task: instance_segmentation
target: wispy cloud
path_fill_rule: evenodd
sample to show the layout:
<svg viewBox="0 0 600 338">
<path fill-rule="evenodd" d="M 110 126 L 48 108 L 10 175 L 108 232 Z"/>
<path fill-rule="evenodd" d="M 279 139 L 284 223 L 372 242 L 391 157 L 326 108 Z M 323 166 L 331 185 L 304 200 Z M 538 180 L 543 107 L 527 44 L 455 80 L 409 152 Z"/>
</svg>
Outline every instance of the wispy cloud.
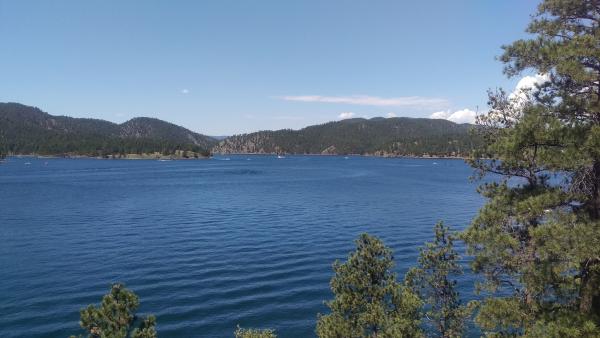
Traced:
<svg viewBox="0 0 600 338">
<path fill-rule="evenodd" d="M 388 118 L 393 118 L 398 116 L 394 113 L 392 112 L 391 112 L 387 113 L 386 116 Z"/>
<path fill-rule="evenodd" d="M 276 120 L 293 121 L 297 121 L 304 120 L 304 117 L 300 116 L 274 116 L 273 119 Z"/>
<path fill-rule="evenodd" d="M 189 89 L 182 89 L 181 92 L 183 94 L 188 94 L 189 93 Z"/>
<path fill-rule="evenodd" d="M 355 113 L 351 112 L 343 112 L 338 115 L 338 119 L 349 119 L 355 117 Z"/>
<path fill-rule="evenodd" d="M 372 96 L 361 95 L 355 96 L 328 96 L 309 95 L 305 96 L 283 96 L 278 98 L 289 101 L 309 102 L 330 103 L 372 106 L 384 107 L 388 106 L 399 107 L 422 108 L 437 109 L 449 106 L 449 103 L 446 99 L 440 98 L 415 96 L 393 97 L 387 98 Z"/>
</svg>

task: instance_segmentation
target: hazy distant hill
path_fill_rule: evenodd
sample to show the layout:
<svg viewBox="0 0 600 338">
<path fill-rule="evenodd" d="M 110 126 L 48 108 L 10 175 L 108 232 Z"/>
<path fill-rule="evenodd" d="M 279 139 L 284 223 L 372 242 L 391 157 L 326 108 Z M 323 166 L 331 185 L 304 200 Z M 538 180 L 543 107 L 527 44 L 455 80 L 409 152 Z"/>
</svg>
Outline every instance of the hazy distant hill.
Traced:
<svg viewBox="0 0 600 338">
<path fill-rule="evenodd" d="M 15 103 L 0 103 L 0 148 L 5 152 L 13 154 L 47 154 L 58 155 L 62 154 L 77 155 L 104 156 L 124 154 L 138 154 L 159 152 L 166 155 L 187 152 L 191 155 L 206 154 L 217 141 L 207 136 L 192 132 L 184 128 L 158 119 L 141 117 L 130 120 L 122 124 L 117 124 L 103 120 L 50 115 L 37 108 Z"/>
<path fill-rule="evenodd" d="M 247 134 L 233 136 L 221 141 L 212 150 L 216 153 L 282 153 L 305 154 L 366 154 L 390 156 L 398 155 L 417 156 L 427 155 L 442 156 L 455 156 L 466 155 L 473 147 L 475 142 L 469 134 L 469 129 L 474 126 L 466 124 L 457 124 L 446 120 L 402 117 L 394 118 L 350 119 L 307 127 L 298 131 L 293 130 L 263 131 Z"/>
</svg>

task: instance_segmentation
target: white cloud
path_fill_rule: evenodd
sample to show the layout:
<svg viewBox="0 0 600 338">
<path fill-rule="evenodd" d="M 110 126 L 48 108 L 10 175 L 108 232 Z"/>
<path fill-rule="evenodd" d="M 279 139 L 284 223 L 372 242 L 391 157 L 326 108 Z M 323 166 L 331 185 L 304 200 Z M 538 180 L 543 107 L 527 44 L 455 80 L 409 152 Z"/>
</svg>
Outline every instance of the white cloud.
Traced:
<svg viewBox="0 0 600 338">
<path fill-rule="evenodd" d="M 446 119 L 448 118 L 450 114 L 449 111 L 438 111 L 440 112 L 436 112 L 432 114 L 431 114 L 429 118 L 434 119 Z"/>
<path fill-rule="evenodd" d="M 360 95 L 356 96 L 326 96 L 311 95 L 307 96 L 284 96 L 279 98 L 288 101 L 310 102 L 331 103 L 356 105 L 377 106 L 413 107 L 418 108 L 437 109 L 445 107 L 449 105 L 449 103 L 446 99 L 429 97 L 412 96 L 385 98 L 373 96 Z"/>
<path fill-rule="evenodd" d="M 508 96 L 509 100 L 511 100 L 514 107 L 518 108 L 530 100 L 530 95 L 535 91 L 538 86 L 550 81 L 550 77 L 546 74 L 538 74 L 531 76 L 526 76 L 519 80 L 513 91 Z M 449 110 L 436 112 L 430 115 L 429 118 L 436 119 L 445 119 L 457 123 L 475 123 L 477 115 L 477 113 L 469 109 L 464 109 L 452 112 Z"/>
<path fill-rule="evenodd" d="M 297 121 L 304 120 L 304 117 L 300 116 L 276 116 L 272 118 L 275 120 L 293 121 Z"/>
<path fill-rule="evenodd" d="M 338 119 L 349 119 L 355 117 L 355 113 L 351 112 L 343 112 L 338 115 Z"/>
<path fill-rule="evenodd" d="M 531 88 L 535 88 L 536 85 L 539 85 L 547 82 L 551 79 L 550 78 L 547 74 L 537 74 L 533 76 L 526 76 L 521 79 L 517 84 L 515 90 L 521 90 Z"/>
<path fill-rule="evenodd" d="M 529 96 L 538 86 L 550 81 L 550 77 L 546 74 L 537 74 L 533 76 L 526 76 L 521 79 L 517 84 L 513 92 L 509 95 L 509 99 L 513 101 L 515 105 L 516 104 L 523 104 L 529 100 Z"/>
<path fill-rule="evenodd" d="M 461 109 L 463 110 L 456 111 L 451 113 L 450 111 L 441 111 L 431 114 L 429 118 L 436 119 L 445 119 L 457 123 L 461 124 L 466 123 L 471 123 L 471 124 L 475 123 L 476 118 L 477 114 L 476 112 L 469 109 Z"/>
<path fill-rule="evenodd" d="M 183 94 L 188 94 L 189 93 L 189 89 L 182 89 L 181 92 Z"/>
<path fill-rule="evenodd" d="M 391 112 L 386 114 L 386 118 L 393 118 L 398 116 L 394 113 L 392 112 Z"/>
<path fill-rule="evenodd" d="M 476 112 L 469 109 L 465 109 L 454 112 L 447 119 L 450 121 L 457 123 L 475 123 L 476 118 L 477 114 Z"/>
</svg>

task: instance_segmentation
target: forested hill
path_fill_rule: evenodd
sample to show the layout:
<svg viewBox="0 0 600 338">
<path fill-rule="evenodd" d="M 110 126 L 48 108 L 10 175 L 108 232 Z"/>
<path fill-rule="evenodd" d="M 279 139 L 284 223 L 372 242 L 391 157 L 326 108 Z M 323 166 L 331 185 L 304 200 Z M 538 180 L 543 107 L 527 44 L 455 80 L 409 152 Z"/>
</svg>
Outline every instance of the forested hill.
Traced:
<svg viewBox="0 0 600 338">
<path fill-rule="evenodd" d="M 195 157 L 208 155 L 211 150 L 215 153 L 277 153 L 300 154 L 355 154 L 389 156 L 463 156 L 469 154 L 475 143 L 468 130 L 473 126 L 466 124 L 458 124 L 445 120 L 417 118 L 393 118 L 351 119 L 310 126 L 300 130 L 263 131 L 229 137 L 219 142 L 214 138 L 196 133 L 179 126 L 158 119 L 142 117 L 135 118 L 121 124 L 117 124 L 103 120 L 50 115 L 37 108 L 16 103 L 0 103 L 0 154 L 76 155 L 121 157 L 130 154 L 139 154 L 184 157 Z"/>
<path fill-rule="evenodd" d="M 207 155 L 211 147 L 215 145 L 217 141 L 207 136 L 190 131 L 184 128 L 158 119 L 141 117 L 130 120 L 122 124 L 117 124 L 103 120 L 50 115 L 37 108 L 16 103 L 0 103 L 0 152 L 11 154 L 68 155 L 111 156 L 123 156 L 129 154 L 158 154 L 172 156 L 194 157 Z"/>
<path fill-rule="evenodd" d="M 434 119 L 398 117 L 394 118 L 350 119 L 307 127 L 298 131 L 293 130 L 263 131 L 247 134 L 233 136 L 221 141 L 212 150 L 216 153 L 279 153 L 302 154 L 355 154 L 389 156 L 463 156 L 468 154 L 476 141 L 471 137 L 469 130 L 474 126 L 466 124 L 457 124 L 446 120 Z"/>
</svg>

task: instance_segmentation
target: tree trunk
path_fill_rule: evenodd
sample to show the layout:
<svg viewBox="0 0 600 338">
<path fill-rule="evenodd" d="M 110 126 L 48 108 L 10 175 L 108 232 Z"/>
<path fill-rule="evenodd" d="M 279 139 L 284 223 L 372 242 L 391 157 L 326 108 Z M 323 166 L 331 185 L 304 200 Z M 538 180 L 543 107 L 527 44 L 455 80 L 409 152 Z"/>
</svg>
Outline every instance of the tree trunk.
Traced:
<svg viewBox="0 0 600 338">
<path fill-rule="evenodd" d="M 580 312 L 587 314 L 593 314 L 600 315 L 600 277 L 593 267 L 600 264 L 600 262 L 596 259 L 586 261 L 582 264 L 581 273 L 580 305 Z"/>
<path fill-rule="evenodd" d="M 591 199 L 588 206 L 588 212 L 591 219 L 593 221 L 600 219 L 600 160 L 596 160 L 593 164 L 592 169 L 592 175 L 593 179 L 592 186 L 592 194 Z"/>
<path fill-rule="evenodd" d="M 580 274 L 581 278 L 580 301 L 580 312 L 588 314 L 595 314 L 600 315 L 600 277 L 597 266 L 600 262 L 597 258 L 589 258 L 581 263 Z M 592 194 L 590 202 L 588 206 L 588 213 L 592 222 L 600 220 L 600 160 L 596 160 L 593 165 L 592 169 L 593 171 Z"/>
</svg>

